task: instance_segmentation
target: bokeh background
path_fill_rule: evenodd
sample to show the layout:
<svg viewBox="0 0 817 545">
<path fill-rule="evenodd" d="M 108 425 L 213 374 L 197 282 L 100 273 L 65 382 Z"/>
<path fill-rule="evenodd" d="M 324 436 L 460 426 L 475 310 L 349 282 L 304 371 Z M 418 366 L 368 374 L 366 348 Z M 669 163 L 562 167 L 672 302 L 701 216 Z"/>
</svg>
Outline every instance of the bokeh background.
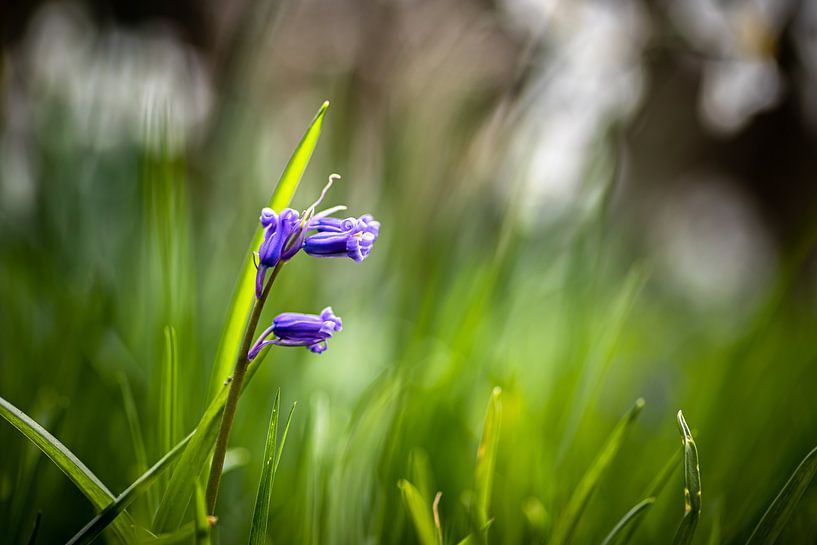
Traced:
<svg viewBox="0 0 817 545">
<path fill-rule="evenodd" d="M 374 214 L 383 226 L 376 248 L 365 263 L 297 258 L 283 272 L 264 319 L 284 310 L 315 312 L 331 303 L 346 328 L 320 358 L 304 350 L 273 350 L 242 398 L 218 510 L 219 543 L 246 543 L 273 392 L 299 403 L 275 484 L 270 531 L 272 543 L 413 543 L 417 539 L 399 498 L 398 478 L 420 480 L 429 502 L 438 489 L 445 537 L 454 544 L 469 532 L 468 504 L 483 416 L 492 388 L 502 387 L 503 416 L 489 536 L 496 543 L 546 542 L 571 493 L 616 422 L 640 396 L 647 406 L 579 523 L 575 543 L 598 543 L 680 447 L 673 415 L 682 407 L 699 443 L 704 496 L 698 543 L 742 543 L 794 467 L 817 441 L 817 274 L 812 252 L 817 234 L 817 3 L 806 0 L 461 0 L 14 2 L 0 5 L 0 394 L 50 429 L 117 493 L 197 423 L 212 390 L 211 367 L 232 291 L 259 213 L 309 120 L 325 98 L 331 102 L 320 142 L 295 199 L 297 209 L 310 204 L 332 171 L 343 175 L 326 202 Z M 64 542 L 93 516 L 92 507 L 63 475 L 4 422 L 0 427 L 0 543 L 25 543 L 37 511 L 43 512 L 40 543 Z M 683 511 L 680 465 L 634 538 L 639 543 L 668 543 Z M 158 425 L 167 326 L 178 338 L 179 386 L 172 430 Z M 781 542 L 802 543 L 817 540 L 817 495 L 809 492 Z M 133 514 L 148 525 L 155 496 L 134 503 Z"/>
</svg>

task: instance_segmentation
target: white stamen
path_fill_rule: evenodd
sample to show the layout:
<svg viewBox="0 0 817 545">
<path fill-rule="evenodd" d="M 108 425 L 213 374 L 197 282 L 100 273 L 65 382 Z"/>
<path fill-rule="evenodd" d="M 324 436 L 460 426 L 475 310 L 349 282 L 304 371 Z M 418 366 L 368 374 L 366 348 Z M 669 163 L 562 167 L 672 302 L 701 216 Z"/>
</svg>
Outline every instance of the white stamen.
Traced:
<svg viewBox="0 0 817 545">
<path fill-rule="evenodd" d="M 347 210 L 347 207 L 343 205 L 339 205 L 324 210 L 314 215 L 312 219 L 319 219 L 333 214 L 340 211 Z"/>
<path fill-rule="evenodd" d="M 314 203 L 305 210 L 303 214 L 302 225 L 306 223 L 311 217 L 314 213 L 315 209 L 321 202 L 330 188 L 333 184 L 335 180 L 341 180 L 341 175 L 334 173 L 329 175 L 327 184 L 325 185 L 318 198 Z"/>
</svg>

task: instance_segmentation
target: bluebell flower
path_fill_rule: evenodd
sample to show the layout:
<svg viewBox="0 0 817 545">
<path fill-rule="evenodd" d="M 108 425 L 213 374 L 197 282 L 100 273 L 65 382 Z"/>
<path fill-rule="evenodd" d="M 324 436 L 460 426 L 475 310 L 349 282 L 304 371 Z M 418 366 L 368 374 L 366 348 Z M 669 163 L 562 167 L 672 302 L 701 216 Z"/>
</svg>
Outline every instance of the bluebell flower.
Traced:
<svg viewBox="0 0 817 545">
<path fill-rule="evenodd" d="M 342 330 L 342 320 L 335 315 L 330 307 L 326 307 L 319 315 L 286 312 L 275 317 L 271 326 L 262 333 L 251 348 L 247 356 L 250 361 L 254 359 L 263 348 L 269 345 L 288 346 L 304 346 L 314 353 L 323 353 L 327 348 L 327 340 L 332 337 L 334 332 Z M 274 338 L 268 339 L 271 334 Z"/>
<path fill-rule="evenodd" d="M 259 248 L 258 253 L 259 262 L 257 267 L 256 286 L 256 296 L 260 298 L 267 270 L 276 266 L 281 261 L 290 259 L 300 248 L 302 241 L 292 240 L 294 236 L 299 239 L 301 223 L 298 212 L 290 208 L 286 208 L 279 214 L 270 208 L 263 208 L 260 219 L 264 232 L 264 239 Z"/>
<path fill-rule="evenodd" d="M 357 219 L 353 218 L 342 219 L 327 217 L 316 218 L 310 222 L 309 229 L 318 231 L 305 238 L 304 250 L 307 254 L 317 257 L 348 257 L 357 262 L 363 261 L 369 254 L 375 241 L 379 235 L 380 223 L 374 220 L 371 215 L 366 214 Z"/>
</svg>

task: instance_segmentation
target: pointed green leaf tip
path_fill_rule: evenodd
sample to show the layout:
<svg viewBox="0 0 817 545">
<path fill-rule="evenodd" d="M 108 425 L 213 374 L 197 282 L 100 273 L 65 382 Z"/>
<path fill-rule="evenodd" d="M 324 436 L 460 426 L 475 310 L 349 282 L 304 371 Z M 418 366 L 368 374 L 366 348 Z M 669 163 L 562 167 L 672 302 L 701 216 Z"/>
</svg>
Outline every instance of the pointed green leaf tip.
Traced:
<svg viewBox="0 0 817 545">
<path fill-rule="evenodd" d="M 256 229 L 247 251 L 243 266 L 240 272 L 221 337 L 213 366 L 210 389 L 213 396 L 217 394 L 224 380 L 231 372 L 240 347 L 244 329 L 254 301 L 255 268 L 251 257 L 253 252 L 257 250 L 263 238 L 263 229 L 257 221 Z M 310 160 L 319 138 L 324 118 L 330 102 L 325 100 L 312 120 L 285 167 L 267 204 L 271 208 L 279 212 L 289 206 Z"/>
<path fill-rule="evenodd" d="M 701 511 L 701 488 L 700 471 L 697 448 L 688 425 L 680 409 L 677 414 L 677 421 L 682 437 L 684 457 L 684 516 L 676 533 L 673 543 L 677 545 L 687 545 L 692 541 Z"/>
<path fill-rule="evenodd" d="M 420 493 L 409 481 L 403 479 L 398 482 L 398 486 L 401 491 L 404 504 L 408 511 L 416 532 L 417 539 L 421 545 L 437 545 L 436 532 L 431 507 L 427 505 L 424 499 Z"/>
<path fill-rule="evenodd" d="M 489 519 L 489 511 L 493 482 L 494 471 L 499 441 L 502 413 L 502 405 L 501 400 L 502 390 L 499 386 L 492 389 L 484 420 L 482 436 L 478 449 L 475 472 L 476 514 L 478 527 L 483 527 Z"/>
</svg>

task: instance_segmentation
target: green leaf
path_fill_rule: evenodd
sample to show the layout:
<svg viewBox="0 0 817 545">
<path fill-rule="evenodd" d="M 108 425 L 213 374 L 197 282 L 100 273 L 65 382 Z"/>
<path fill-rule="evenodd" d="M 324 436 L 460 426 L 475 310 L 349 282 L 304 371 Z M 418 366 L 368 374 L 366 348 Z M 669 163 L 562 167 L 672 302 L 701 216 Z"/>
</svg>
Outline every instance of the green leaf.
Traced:
<svg viewBox="0 0 817 545">
<path fill-rule="evenodd" d="M 502 408 L 501 401 L 501 388 L 495 387 L 492 391 L 484 421 L 483 431 L 477 454 L 475 472 L 476 514 L 478 526 L 482 527 L 487 523 L 493 482 L 493 477 L 500 432 Z"/>
<path fill-rule="evenodd" d="M 700 472 L 697 448 L 689 428 L 680 409 L 677 415 L 678 424 L 682 435 L 684 458 L 684 488 L 685 510 L 684 516 L 673 541 L 674 545 L 687 545 L 692 541 L 701 512 L 701 489 Z"/>
<path fill-rule="evenodd" d="M 293 403 L 283 434 L 280 446 L 276 449 L 278 423 L 280 407 L 280 387 L 276 394 L 267 434 L 264 455 L 264 463 L 257 493 L 253 514 L 249 541 L 250 545 L 262 545 L 266 543 L 267 537 L 267 527 L 274 480 L 282 451 L 295 407 Z"/>
<path fill-rule="evenodd" d="M 132 391 L 127 377 L 124 372 L 121 372 L 118 377 L 123 399 L 123 403 L 133 445 L 136 468 L 140 475 L 148 470 L 147 455 L 138 414 Z M 158 496 L 152 493 L 148 494 L 148 502 L 151 510 L 152 511 L 158 503 Z"/>
<path fill-rule="evenodd" d="M 90 543 L 110 524 L 122 513 L 135 498 L 149 487 L 155 480 L 181 453 L 193 434 L 191 433 L 134 482 L 100 513 L 90 521 L 69 541 L 67 545 L 78 545 Z"/>
<path fill-rule="evenodd" d="M 200 483 L 196 480 L 195 487 L 195 541 L 196 545 L 211 545 L 211 529 L 206 504 L 205 496 Z"/>
<path fill-rule="evenodd" d="M 817 448 L 814 448 L 800 463 L 772 503 L 770 505 L 747 541 L 747 545 L 771 545 L 776 542 L 810 483 L 817 472 Z"/>
<path fill-rule="evenodd" d="M 179 435 L 178 428 L 178 418 L 179 412 L 177 391 L 178 387 L 178 360 L 176 330 L 171 325 L 164 328 L 165 351 L 163 363 L 159 411 L 160 448 L 162 452 L 169 451 L 176 442 Z"/>
<path fill-rule="evenodd" d="M 250 254 L 257 249 L 263 239 L 263 229 L 258 224 L 242 267 L 216 354 L 211 381 L 211 391 L 215 394 L 225 378 L 231 373 L 244 331 L 254 300 L 255 268 Z M 328 101 L 321 106 L 292 155 L 283 172 L 268 203 L 269 207 L 278 212 L 289 205 L 312 155 L 318 140 L 326 111 L 329 105 Z"/>
<path fill-rule="evenodd" d="M 624 515 L 605 538 L 601 545 L 613 545 L 619 543 L 623 544 L 627 542 L 621 540 L 622 532 L 632 523 L 640 518 L 656 501 L 656 497 L 648 497 L 637 504 Z"/>
<path fill-rule="evenodd" d="M 419 491 L 407 480 L 402 479 L 397 483 L 401 491 L 404 504 L 408 511 L 415 528 L 418 541 L 423 545 L 438 545 L 436 535 L 435 526 L 431 509 L 426 503 Z"/>
<path fill-rule="evenodd" d="M 64 445 L 36 422 L 4 398 L 0 397 L 0 415 L 16 428 L 42 451 L 75 485 L 91 502 L 97 510 L 102 510 L 114 499 L 113 495 L 101 481 Z M 127 512 L 124 517 L 116 521 L 113 528 L 119 539 L 126 542 L 131 533 L 131 529 L 135 523 Z"/>
<path fill-rule="evenodd" d="M 154 519 L 154 529 L 161 533 L 168 533 L 180 527 L 192 493 L 190 483 L 196 480 L 208 462 L 216 441 L 221 417 L 227 397 L 229 386 L 225 384 L 205 412 L 185 449 L 165 491 Z M 243 386 L 245 389 L 266 354 L 261 352 L 248 366 Z"/>
<path fill-rule="evenodd" d="M 606 471 L 622 445 L 627 432 L 637 418 L 644 406 L 644 399 L 638 399 L 633 407 L 616 426 L 598 455 L 584 475 L 571 496 L 567 508 L 558 521 L 551 540 L 551 545 L 562 545 L 570 542 L 578 521 L 599 481 Z"/>
</svg>

